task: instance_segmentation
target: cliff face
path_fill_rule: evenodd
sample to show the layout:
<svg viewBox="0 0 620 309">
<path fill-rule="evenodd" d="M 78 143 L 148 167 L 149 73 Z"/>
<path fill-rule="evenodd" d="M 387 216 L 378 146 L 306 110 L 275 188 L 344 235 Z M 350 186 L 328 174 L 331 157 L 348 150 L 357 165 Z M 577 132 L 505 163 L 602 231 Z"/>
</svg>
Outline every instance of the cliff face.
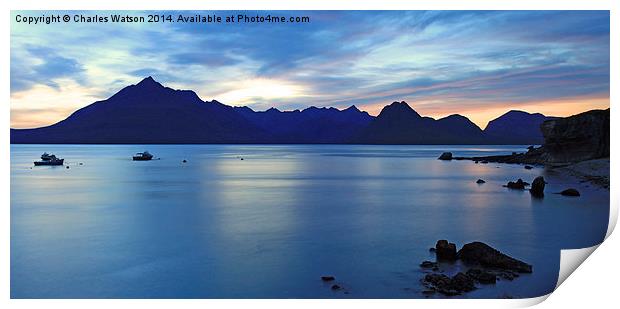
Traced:
<svg viewBox="0 0 620 309">
<path fill-rule="evenodd" d="M 579 162 L 597 159 L 609 158 L 610 154 L 610 109 L 605 110 L 593 110 L 565 118 L 558 118 L 543 122 L 540 126 L 544 139 L 543 145 L 537 148 L 529 147 L 526 153 L 514 153 L 510 155 L 502 155 L 479 157 L 455 157 L 456 160 L 463 159 L 504 163 L 537 164 L 544 164 L 552 166 L 564 166 Z"/>
<path fill-rule="evenodd" d="M 545 155 L 545 161 L 549 163 L 572 163 L 581 161 L 602 158 L 610 157 L 610 109 L 606 110 L 593 110 L 565 118 L 561 118 L 545 121 L 540 126 L 544 139 L 543 147 Z"/>
</svg>

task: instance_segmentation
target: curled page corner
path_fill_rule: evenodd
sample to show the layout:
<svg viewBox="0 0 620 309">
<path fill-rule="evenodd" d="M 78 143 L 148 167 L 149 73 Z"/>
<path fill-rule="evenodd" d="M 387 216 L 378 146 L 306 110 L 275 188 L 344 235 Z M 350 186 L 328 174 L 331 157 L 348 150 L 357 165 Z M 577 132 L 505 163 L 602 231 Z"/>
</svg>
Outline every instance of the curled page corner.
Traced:
<svg viewBox="0 0 620 309">
<path fill-rule="evenodd" d="M 618 207 L 620 206 L 620 202 L 617 197 L 612 194 L 611 196 L 611 200 L 609 216 L 609 220 L 607 232 L 605 238 L 606 239 L 609 237 L 615 228 L 618 218 Z"/>
<path fill-rule="evenodd" d="M 561 250 L 560 264 L 557 283 L 554 292 L 600 245 L 600 244 L 594 246 L 580 249 L 567 249 Z M 509 307 L 528 307 L 540 304 L 548 298 L 553 292 L 552 292 L 545 295 L 527 299 L 522 299 L 521 301 L 513 303 L 514 306 L 509 305 Z M 609 231 L 614 230 L 611 226 L 611 216 L 610 218 L 610 227 Z"/>
<path fill-rule="evenodd" d="M 601 245 L 599 244 L 594 246 L 586 248 L 565 250 L 561 250 L 560 266 L 559 271 L 558 280 L 555 289 L 557 289 L 579 266 Z"/>
</svg>

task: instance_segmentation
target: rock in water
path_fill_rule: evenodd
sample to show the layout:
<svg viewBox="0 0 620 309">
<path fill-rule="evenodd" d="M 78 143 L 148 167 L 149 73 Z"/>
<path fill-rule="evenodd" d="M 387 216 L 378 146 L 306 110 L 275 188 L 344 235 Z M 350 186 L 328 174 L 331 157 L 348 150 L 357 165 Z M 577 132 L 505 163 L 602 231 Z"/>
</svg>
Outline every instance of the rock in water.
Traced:
<svg viewBox="0 0 620 309">
<path fill-rule="evenodd" d="M 425 268 L 433 268 L 437 267 L 437 263 L 429 261 L 423 261 L 420 265 L 420 267 Z"/>
<path fill-rule="evenodd" d="M 457 255 L 456 246 L 454 243 L 450 243 L 446 240 L 438 240 L 435 247 L 436 251 L 436 256 L 438 260 L 453 261 L 457 259 Z"/>
<path fill-rule="evenodd" d="M 335 277 L 333 276 L 321 276 L 321 280 L 326 282 L 330 281 L 334 281 L 335 279 Z"/>
<path fill-rule="evenodd" d="M 543 177 L 544 176 L 538 176 L 533 180 L 530 191 L 531 195 L 537 197 L 543 197 L 544 195 L 544 190 L 546 182 L 545 181 Z"/>
<path fill-rule="evenodd" d="M 576 197 L 580 196 L 580 194 L 577 190 L 573 188 L 569 188 L 561 192 L 560 194 L 566 196 L 572 196 Z"/>
<path fill-rule="evenodd" d="M 336 284 L 335 284 L 331 286 L 331 289 L 335 291 L 343 289 L 342 288 L 342 287 Z"/>
<path fill-rule="evenodd" d="M 458 290 L 465 292 L 473 291 L 475 288 L 474 280 L 472 278 L 461 272 L 460 272 L 452 278 L 452 283 L 454 287 Z"/>
<path fill-rule="evenodd" d="M 485 181 L 481 179 L 479 179 L 475 182 L 478 184 L 482 184 L 486 182 Z"/>
<path fill-rule="evenodd" d="M 532 266 L 528 264 L 508 256 L 482 242 L 473 242 L 464 245 L 462 249 L 458 251 L 458 258 L 467 263 L 480 265 L 484 267 L 490 267 L 505 270 L 510 270 L 522 273 L 532 273 Z"/>
<path fill-rule="evenodd" d="M 476 281 L 477 281 L 483 284 L 495 284 L 497 280 L 496 275 L 489 271 L 481 269 L 476 268 L 472 268 L 467 271 L 466 274 L 467 275 Z"/>
<path fill-rule="evenodd" d="M 451 152 L 446 152 L 442 153 L 440 157 L 437 159 L 442 160 L 452 160 L 453 156 Z"/>
<path fill-rule="evenodd" d="M 507 185 L 504 186 L 511 189 L 517 189 L 524 190 L 525 188 L 525 186 L 529 185 L 528 183 L 519 178 L 516 182 L 511 182 L 513 181 L 508 182 Z"/>
<path fill-rule="evenodd" d="M 475 284 L 474 280 L 470 277 L 460 272 L 458 274 L 451 278 L 443 274 L 436 274 L 434 273 L 426 275 L 423 280 L 424 283 L 438 292 L 448 296 L 458 295 L 463 292 L 467 292 L 471 291 L 475 289 Z"/>
<path fill-rule="evenodd" d="M 525 165 L 524 168 L 528 170 L 534 169 L 533 168 L 533 167 L 529 165 Z"/>
</svg>

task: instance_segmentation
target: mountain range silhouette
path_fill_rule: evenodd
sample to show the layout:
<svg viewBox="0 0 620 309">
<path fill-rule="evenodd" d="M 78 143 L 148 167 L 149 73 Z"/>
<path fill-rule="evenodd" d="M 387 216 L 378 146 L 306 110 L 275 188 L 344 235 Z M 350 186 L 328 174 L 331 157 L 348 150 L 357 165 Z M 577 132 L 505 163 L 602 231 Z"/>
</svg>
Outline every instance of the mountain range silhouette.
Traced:
<svg viewBox="0 0 620 309">
<path fill-rule="evenodd" d="M 351 144 L 541 144 L 543 140 L 539 126 L 546 120 L 555 118 L 518 111 L 511 111 L 489 122 L 484 131 L 467 118 L 457 114 L 438 119 L 421 116 L 405 102 L 395 102 L 384 107 L 378 116 L 374 117 L 354 106 L 341 110 L 331 107 L 310 107 L 303 110 L 283 111 L 274 108 L 264 111 L 255 111 L 248 107 L 232 107 L 216 101 L 203 101 L 192 90 L 175 90 L 162 85 L 149 76 L 135 85 L 127 86 L 106 100 L 98 101 L 76 111 L 67 118 L 53 125 L 31 129 L 11 129 L 11 143 L 70 144 L 140 144 L 251 143 L 262 144 L 266 143 L 283 144 L 289 143 L 312 144 L 338 143 Z"/>
</svg>

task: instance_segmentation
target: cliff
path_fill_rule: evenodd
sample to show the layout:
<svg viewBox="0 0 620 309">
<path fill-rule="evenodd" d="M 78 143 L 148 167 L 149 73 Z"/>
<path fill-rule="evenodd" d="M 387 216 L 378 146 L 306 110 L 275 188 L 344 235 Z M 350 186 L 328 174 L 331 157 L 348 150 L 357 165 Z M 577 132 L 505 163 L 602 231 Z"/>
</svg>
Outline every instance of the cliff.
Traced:
<svg viewBox="0 0 620 309">
<path fill-rule="evenodd" d="M 545 161 L 551 163 L 571 163 L 594 159 L 605 158 L 610 156 L 610 109 L 605 110 L 593 110 L 565 118 L 560 118 L 543 122 L 540 127 L 544 138 L 543 148 L 545 155 Z"/>
</svg>

